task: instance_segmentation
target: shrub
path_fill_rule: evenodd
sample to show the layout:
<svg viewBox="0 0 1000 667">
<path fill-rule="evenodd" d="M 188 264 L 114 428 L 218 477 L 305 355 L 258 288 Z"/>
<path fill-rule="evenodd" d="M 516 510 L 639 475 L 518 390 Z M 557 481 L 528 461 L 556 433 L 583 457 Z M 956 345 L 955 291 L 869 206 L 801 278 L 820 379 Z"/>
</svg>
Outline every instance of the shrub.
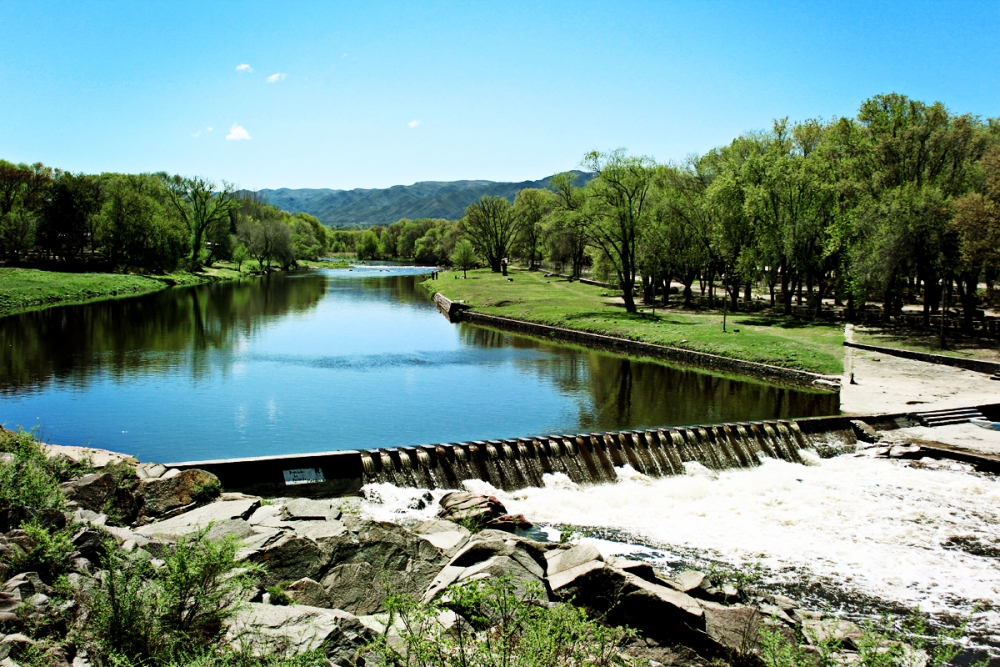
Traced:
<svg viewBox="0 0 1000 667">
<path fill-rule="evenodd" d="M 112 549 L 102 564 L 105 572 L 97 587 L 82 599 L 90 618 L 84 638 L 98 656 L 103 656 L 104 664 L 116 666 L 190 664 L 197 658 L 207 665 L 237 665 L 258 663 L 214 662 L 224 622 L 235 614 L 241 604 L 256 587 L 256 580 L 263 568 L 257 565 L 237 564 L 235 556 L 240 541 L 232 536 L 219 540 L 207 539 L 207 527 L 181 540 L 164 555 L 161 567 L 154 567 L 148 558 L 138 554 L 126 556 Z"/>
<path fill-rule="evenodd" d="M 42 450 L 32 433 L 19 429 L 15 437 L 7 439 L 5 445 L 11 456 L 8 460 L 0 462 L 0 509 L 24 506 L 39 508 L 61 508 L 64 500 L 59 481 L 53 465 Z"/>
<path fill-rule="evenodd" d="M 584 610 L 564 603 L 549 606 L 539 586 L 530 587 L 520 595 L 511 579 L 501 578 L 474 582 L 449 589 L 446 603 L 421 603 L 408 596 L 389 594 L 385 603 L 389 613 L 386 631 L 372 642 L 365 660 L 367 665 L 419 665 L 429 667 L 452 665 L 495 665 L 499 667 L 542 666 L 557 667 L 586 664 L 597 667 L 628 663 L 621 653 L 621 647 L 635 634 L 630 630 L 609 627 L 589 618 Z M 451 610 L 462 616 L 468 623 L 457 622 L 450 629 L 441 624 L 442 613 Z M 389 628 L 399 631 L 399 639 L 389 637 Z"/>
<path fill-rule="evenodd" d="M 68 555 L 76 549 L 71 542 L 68 531 L 64 530 L 53 532 L 38 522 L 33 521 L 24 523 L 19 527 L 34 541 L 34 546 L 27 551 L 15 545 L 11 553 L 5 559 L 16 572 L 34 571 L 50 582 L 61 572 L 65 570 L 68 560 Z"/>
</svg>

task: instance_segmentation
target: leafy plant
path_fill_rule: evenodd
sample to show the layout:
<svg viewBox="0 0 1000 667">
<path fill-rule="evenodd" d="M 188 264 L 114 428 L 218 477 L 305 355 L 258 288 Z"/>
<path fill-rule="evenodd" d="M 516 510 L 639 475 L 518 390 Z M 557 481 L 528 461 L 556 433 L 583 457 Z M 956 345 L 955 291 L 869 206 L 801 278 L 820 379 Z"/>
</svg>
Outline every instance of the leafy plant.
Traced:
<svg viewBox="0 0 1000 667">
<path fill-rule="evenodd" d="M 510 578 L 490 579 L 452 587 L 441 603 L 422 603 L 409 596 L 389 593 L 386 600 L 388 615 L 385 631 L 372 642 L 365 657 L 366 664 L 380 666 L 397 665 L 431 667 L 483 665 L 493 667 L 556 667 L 585 664 L 601 667 L 628 663 L 621 653 L 622 646 L 634 635 L 630 630 L 607 627 L 588 617 L 585 611 L 569 604 L 549 605 L 541 588 L 536 584 L 519 593 Z M 450 610 L 460 617 L 449 624 L 443 622 Z"/>
<path fill-rule="evenodd" d="M 155 568 L 149 559 L 138 554 L 126 555 L 112 548 L 102 564 L 104 573 L 94 590 L 84 595 L 83 602 L 89 614 L 84 638 L 106 665 L 123 666 L 154 666 L 191 663 L 194 659 L 207 660 L 213 655 L 225 621 L 234 615 L 250 591 L 256 588 L 256 580 L 262 570 L 261 566 L 236 562 L 235 556 L 239 543 L 234 536 L 210 541 L 205 528 L 181 540 L 163 556 L 163 565 Z M 233 661 L 206 664 L 267 664 Z M 237 660 L 232 655 L 225 660 Z"/>
<path fill-rule="evenodd" d="M 5 559 L 16 572 L 33 571 L 38 572 L 42 577 L 51 581 L 56 575 L 65 569 L 68 555 L 75 550 L 67 530 L 51 531 L 45 526 L 35 521 L 22 523 L 20 527 L 35 545 L 27 550 L 15 544 L 12 551 Z"/>
<path fill-rule="evenodd" d="M 0 462 L 0 509 L 11 507 L 28 506 L 36 508 L 61 508 L 64 501 L 64 497 L 60 488 L 59 479 L 53 471 L 53 467 L 32 433 L 19 429 L 15 437 L 7 439 L 5 446 L 11 456 Z"/>
<path fill-rule="evenodd" d="M 269 586 L 266 590 L 270 597 L 270 604 L 280 606 L 288 606 L 295 603 L 280 585 L 275 585 L 273 586 Z"/>
</svg>

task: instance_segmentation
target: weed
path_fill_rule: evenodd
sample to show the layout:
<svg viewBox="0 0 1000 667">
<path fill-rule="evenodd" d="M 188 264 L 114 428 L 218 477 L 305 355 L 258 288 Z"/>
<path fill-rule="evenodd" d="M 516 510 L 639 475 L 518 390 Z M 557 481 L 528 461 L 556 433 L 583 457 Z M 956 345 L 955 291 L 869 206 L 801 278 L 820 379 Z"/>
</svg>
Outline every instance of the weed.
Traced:
<svg viewBox="0 0 1000 667">
<path fill-rule="evenodd" d="M 16 545 L 5 559 L 15 572 L 34 571 L 46 580 L 51 581 L 66 568 L 69 554 L 75 550 L 70 540 L 69 534 L 67 530 L 52 531 L 35 520 L 21 524 L 20 529 L 25 532 L 35 545 L 28 551 Z"/>
<path fill-rule="evenodd" d="M 267 592 L 270 598 L 270 604 L 280 606 L 287 606 L 295 604 L 291 597 L 287 594 L 282 586 L 277 585 L 267 587 Z"/>
<path fill-rule="evenodd" d="M 9 449 L 10 457 L 0 462 L 0 508 L 27 506 L 38 508 L 61 508 L 64 501 L 64 497 L 60 488 L 59 479 L 53 471 L 52 464 L 42 451 L 40 443 L 35 440 L 33 432 L 27 432 L 20 428 L 14 438 L 8 438 L 5 444 Z"/>
</svg>

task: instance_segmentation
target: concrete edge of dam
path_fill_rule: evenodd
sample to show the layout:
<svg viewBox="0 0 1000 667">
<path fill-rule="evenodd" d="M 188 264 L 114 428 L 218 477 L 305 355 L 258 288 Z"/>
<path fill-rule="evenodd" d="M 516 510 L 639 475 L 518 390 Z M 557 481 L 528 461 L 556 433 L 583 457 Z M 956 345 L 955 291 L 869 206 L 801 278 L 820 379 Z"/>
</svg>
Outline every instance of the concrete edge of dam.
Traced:
<svg viewBox="0 0 1000 667">
<path fill-rule="evenodd" d="M 631 430 L 409 446 L 183 462 L 165 465 L 181 469 L 199 468 L 217 475 L 226 490 L 265 496 L 339 497 L 357 495 L 365 483 L 381 481 L 414 488 L 455 488 L 467 479 L 482 479 L 505 491 L 541 485 L 543 474 L 561 473 L 580 484 L 609 483 L 616 479 L 615 469 L 625 465 L 652 477 L 684 474 L 687 466 L 696 463 L 717 470 L 754 467 L 768 457 L 801 463 L 800 450 L 812 450 L 832 456 L 857 444 L 857 421 L 877 430 L 890 430 L 918 424 L 915 412 L 872 415 L 848 415 L 637 429 Z M 924 454 L 936 458 L 950 458 L 975 465 L 982 470 L 1000 473 L 1000 458 L 930 447 Z M 1000 403 L 975 407 L 990 420 L 1000 420 Z"/>
</svg>

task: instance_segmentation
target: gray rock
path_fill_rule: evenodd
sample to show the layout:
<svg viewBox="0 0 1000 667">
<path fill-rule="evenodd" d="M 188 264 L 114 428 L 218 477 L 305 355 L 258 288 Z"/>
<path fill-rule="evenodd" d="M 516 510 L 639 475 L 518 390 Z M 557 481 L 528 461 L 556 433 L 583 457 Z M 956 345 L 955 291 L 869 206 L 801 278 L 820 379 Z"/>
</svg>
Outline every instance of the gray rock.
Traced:
<svg viewBox="0 0 1000 667">
<path fill-rule="evenodd" d="M 695 570 L 685 570 L 664 580 L 666 584 L 679 591 L 686 593 L 701 588 L 706 579 L 706 574 Z"/>
<path fill-rule="evenodd" d="M 285 502 L 283 508 L 283 518 L 296 521 L 309 520 L 337 520 L 341 518 L 341 513 L 332 500 L 317 500 L 305 498 L 292 498 Z"/>
<path fill-rule="evenodd" d="M 803 634 L 806 638 L 807 642 L 813 645 L 818 645 L 830 639 L 838 640 L 849 648 L 856 648 L 855 642 L 861 637 L 863 633 L 860 627 L 849 621 L 833 618 L 831 619 L 802 619 L 802 626 Z"/>
<path fill-rule="evenodd" d="M 357 617 L 342 610 L 317 608 L 303 605 L 275 606 L 252 603 L 239 612 L 235 619 L 229 623 L 226 637 L 231 644 L 238 645 L 241 639 L 248 636 L 270 640 L 271 646 L 254 646 L 254 650 L 263 656 L 282 649 L 290 655 L 298 655 L 314 649 L 321 648 L 329 660 L 336 664 L 354 664 L 356 656 L 373 636 L 372 631 L 365 627 Z"/>
<path fill-rule="evenodd" d="M 564 571 L 592 561 L 603 562 L 604 560 L 599 551 L 591 545 L 576 545 L 568 549 L 553 550 L 546 553 L 546 575 L 550 577 Z"/>
<path fill-rule="evenodd" d="M 657 575 L 653 567 L 647 562 L 620 557 L 613 557 L 608 560 L 608 564 L 615 568 L 632 574 L 652 583 L 660 585 L 667 583 Z"/>
<path fill-rule="evenodd" d="M 704 611 L 705 625 L 705 632 L 713 641 L 719 645 L 746 655 L 757 643 L 759 628 L 763 618 L 756 608 L 741 605 L 727 606 L 711 601 L 698 601 Z"/>
<path fill-rule="evenodd" d="M 303 578 L 293 583 L 286 588 L 285 592 L 295 603 L 307 606 L 329 608 L 331 607 L 330 598 L 320 583 L 308 578 Z"/>
<path fill-rule="evenodd" d="M 136 467 L 136 475 L 140 480 L 151 479 L 157 479 L 163 476 L 166 472 L 167 468 L 161 464 L 141 464 Z"/>
<path fill-rule="evenodd" d="M 37 593 L 43 593 L 46 588 L 37 572 L 23 572 L 7 580 L 0 591 L 12 594 L 16 593 L 21 600 L 26 600 Z"/>
<path fill-rule="evenodd" d="M 22 598 L 19 590 L 16 589 L 11 591 L 0 591 L 0 613 L 13 613 L 22 603 Z"/>
<path fill-rule="evenodd" d="M 705 633 L 705 613 L 698 600 L 673 588 L 646 581 L 636 576 L 604 565 L 598 569 L 593 561 L 576 567 L 587 569 L 567 584 L 553 591 L 553 595 L 559 600 L 571 600 L 599 614 L 605 614 L 608 622 L 615 625 L 625 625 L 639 630 L 647 637 L 660 642 L 680 642 L 700 652 L 712 654 L 721 647 Z"/>
<path fill-rule="evenodd" d="M 139 489 L 144 501 L 142 512 L 144 517 L 151 518 L 162 517 L 173 510 L 210 500 L 219 493 L 221 486 L 218 479 L 214 474 L 199 469 L 188 469 L 171 476 L 169 471 L 158 479 L 149 479 L 141 481 Z"/>
<path fill-rule="evenodd" d="M 422 537 L 449 556 L 454 555 L 470 538 L 471 532 L 465 527 L 451 521 L 439 520 L 429 520 L 416 525 L 412 530 L 416 534 Z"/>
<path fill-rule="evenodd" d="M 316 542 L 308 538 L 284 533 L 260 549 L 249 554 L 246 558 L 251 562 L 260 563 L 266 566 L 267 574 L 264 579 L 265 585 L 276 585 L 282 581 L 293 581 L 303 578 L 319 580 L 330 563 L 330 550 L 321 548 Z"/>
<path fill-rule="evenodd" d="M 72 520 L 76 523 L 89 525 L 99 527 L 106 525 L 108 518 L 106 514 L 96 512 L 82 508 L 75 510 L 72 516 Z"/>
<path fill-rule="evenodd" d="M 227 501 L 208 504 L 172 518 L 147 525 L 140 528 L 135 532 L 148 537 L 175 538 L 192 533 L 213 523 L 227 522 L 235 519 L 241 521 L 249 517 L 259 507 L 260 501 L 256 499 Z"/>
<path fill-rule="evenodd" d="M 411 589 L 398 573 L 386 572 L 384 576 L 394 581 L 384 581 L 380 579 L 380 572 L 368 563 L 347 563 L 332 568 L 322 581 L 322 586 L 326 593 L 330 606 L 348 611 L 357 615 L 368 615 L 383 611 L 387 584 L 395 590 L 397 586 Z M 406 590 L 401 592 L 411 592 Z"/>
<path fill-rule="evenodd" d="M 109 473 L 92 473 L 62 484 L 62 490 L 68 501 L 74 502 L 78 506 L 96 512 L 100 512 L 114 499 L 117 488 L 115 477 Z"/>
</svg>

